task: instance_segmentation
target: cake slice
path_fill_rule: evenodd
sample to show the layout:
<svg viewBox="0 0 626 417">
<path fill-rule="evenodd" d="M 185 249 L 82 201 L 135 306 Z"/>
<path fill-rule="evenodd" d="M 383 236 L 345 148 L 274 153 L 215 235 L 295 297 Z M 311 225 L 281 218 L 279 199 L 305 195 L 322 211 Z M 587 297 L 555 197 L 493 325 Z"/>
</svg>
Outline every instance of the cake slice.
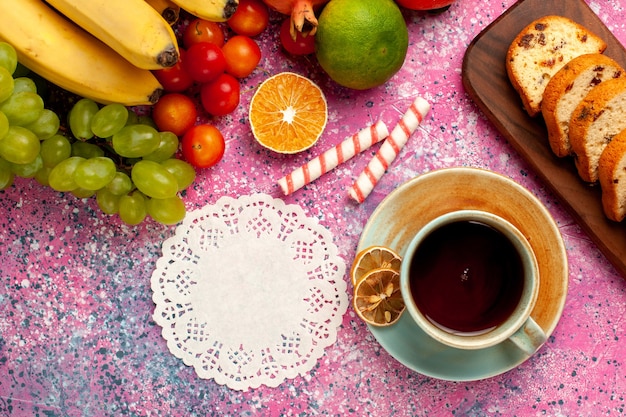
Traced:
<svg viewBox="0 0 626 417">
<path fill-rule="evenodd" d="M 624 130 L 613 137 L 613 139 L 607 146 L 600 157 L 598 170 L 600 183 L 602 191 L 602 203 L 604 212 L 609 219 L 619 222 L 623 220 L 626 216 L 626 130 Z"/>
<path fill-rule="evenodd" d="M 624 76 L 626 72 L 615 60 L 602 54 L 585 54 L 572 59 L 554 75 L 548 83 L 544 92 L 541 107 L 542 114 L 546 124 L 550 147 L 557 157 L 564 157 L 571 154 L 571 146 L 569 138 L 569 124 L 572 114 L 576 107 L 592 88 L 604 81 Z"/>
<path fill-rule="evenodd" d="M 534 21 L 523 29 L 509 46 L 505 63 L 508 76 L 513 86 L 520 96 L 525 109 L 530 116 L 536 116 L 541 110 L 541 103 L 544 91 L 552 76 L 568 62 L 579 55 L 591 53 L 602 53 L 606 48 L 606 42 L 581 25 L 568 18 L 561 16 L 549 15 Z"/>
<path fill-rule="evenodd" d="M 578 173 L 583 180 L 592 183 L 598 181 L 598 167 L 600 156 L 613 137 L 626 128 L 626 76 L 602 82 L 592 89 L 579 104 L 573 112 L 569 128 L 569 137 L 576 166 Z"/>
</svg>

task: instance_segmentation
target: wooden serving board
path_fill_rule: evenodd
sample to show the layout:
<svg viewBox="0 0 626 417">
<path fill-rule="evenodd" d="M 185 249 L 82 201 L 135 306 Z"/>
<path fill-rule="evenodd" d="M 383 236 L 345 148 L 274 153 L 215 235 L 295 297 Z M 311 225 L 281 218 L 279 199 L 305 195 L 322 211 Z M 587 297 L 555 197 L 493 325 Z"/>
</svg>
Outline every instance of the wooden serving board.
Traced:
<svg viewBox="0 0 626 417">
<path fill-rule="evenodd" d="M 605 53 L 626 68 L 626 50 L 583 0 L 520 0 L 486 28 L 471 42 L 465 54 L 462 69 L 463 84 L 468 94 L 500 132 L 527 161 L 550 188 L 560 199 L 566 208 L 613 265 L 626 279 L 626 222 L 618 223 L 608 220 L 603 213 L 601 202 L 601 191 L 599 185 L 591 186 L 580 180 L 572 158 L 556 158 L 549 146 L 546 129 L 541 116 L 531 119 L 523 109 L 520 98 L 509 82 L 505 67 L 505 58 L 509 45 L 520 31 L 535 19 L 551 14 L 565 16 L 581 24 L 605 40 L 608 45 Z"/>
</svg>

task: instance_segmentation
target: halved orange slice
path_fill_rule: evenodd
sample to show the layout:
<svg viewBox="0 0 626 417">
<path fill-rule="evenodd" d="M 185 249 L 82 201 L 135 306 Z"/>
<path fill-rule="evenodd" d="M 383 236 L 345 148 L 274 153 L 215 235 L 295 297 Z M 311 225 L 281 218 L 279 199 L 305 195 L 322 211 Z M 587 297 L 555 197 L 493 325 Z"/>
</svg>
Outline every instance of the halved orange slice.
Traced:
<svg viewBox="0 0 626 417">
<path fill-rule="evenodd" d="M 401 257 L 392 250 L 388 248 L 380 246 L 371 246 L 360 251 L 356 256 L 351 268 L 350 273 L 353 286 L 369 271 L 379 268 L 391 269 L 398 272 L 400 271 L 401 261 Z"/>
<path fill-rule="evenodd" d="M 323 132 L 327 122 L 327 104 L 324 94 L 318 86 L 307 78 L 291 72 L 283 72 L 270 77 L 261 84 L 253 96 L 250 104 L 249 117 L 252 132 L 257 141 L 263 146 L 279 153 L 292 154 L 308 149 L 315 144 Z"/>
<path fill-rule="evenodd" d="M 379 268 L 368 272 L 362 278 L 356 285 L 354 289 L 353 305 L 357 315 L 367 323 L 376 326 L 388 326 L 396 322 L 404 311 L 405 306 L 400 289 L 400 276 L 398 272 L 390 269 Z"/>
</svg>

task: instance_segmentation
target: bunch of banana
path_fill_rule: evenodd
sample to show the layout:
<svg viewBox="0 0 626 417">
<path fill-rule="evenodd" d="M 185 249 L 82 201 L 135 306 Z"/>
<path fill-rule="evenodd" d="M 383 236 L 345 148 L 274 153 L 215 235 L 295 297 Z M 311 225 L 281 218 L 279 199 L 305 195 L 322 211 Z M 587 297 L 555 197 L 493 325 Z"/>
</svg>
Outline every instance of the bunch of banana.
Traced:
<svg viewBox="0 0 626 417">
<path fill-rule="evenodd" d="M 130 106 L 156 103 L 162 92 L 162 87 L 151 72 L 147 69 L 139 68 L 110 47 L 40 0 L 20 0 L 18 1 L 0 1 L 0 14 L 3 19 L 0 29 L 0 38 L 14 46 L 18 54 L 18 59 L 22 64 L 51 82 L 69 91 L 102 103 L 119 103 Z M 80 2 L 81 9 L 88 10 L 92 9 L 92 4 L 102 4 L 99 10 L 101 26 L 110 25 L 113 30 L 124 31 L 118 25 L 118 16 L 113 20 L 104 20 L 114 0 L 100 1 Z M 142 17 L 134 6 L 138 2 L 147 7 L 143 0 L 123 0 L 127 6 L 122 12 L 140 24 Z M 142 30 L 146 30 L 146 26 L 142 26 Z M 127 32 L 120 36 L 128 36 Z"/>
<path fill-rule="evenodd" d="M 116 51 L 134 65 L 143 69 L 154 70 L 174 65 L 178 59 L 178 49 L 176 37 L 171 27 L 155 9 L 143 0 L 45 0 L 62 14 Z"/>
<path fill-rule="evenodd" d="M 211 21 L 218 22 L 222 22 L 228 20 L 235 12 L 239 4 L 239 0 L 170 0 L 188 12 L 200 18 Z"/>
</svg>

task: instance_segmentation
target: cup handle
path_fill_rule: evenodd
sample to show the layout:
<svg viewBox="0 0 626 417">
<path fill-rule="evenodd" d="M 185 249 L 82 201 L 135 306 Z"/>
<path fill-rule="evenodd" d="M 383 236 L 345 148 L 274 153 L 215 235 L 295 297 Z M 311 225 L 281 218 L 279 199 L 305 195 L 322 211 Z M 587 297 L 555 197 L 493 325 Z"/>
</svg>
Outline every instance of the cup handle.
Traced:
<svg viewBox="0 0 626 417">
<path fill-rule="evenodd" d="M 529 317 L 519 330 L 512 335 L 509 339 L 512 342 L 522 351 L 529 356 L 533 355 L 540 346 L 547 340 L 547 336 L 541 327 L 530 317 Z"/>
</svg>

